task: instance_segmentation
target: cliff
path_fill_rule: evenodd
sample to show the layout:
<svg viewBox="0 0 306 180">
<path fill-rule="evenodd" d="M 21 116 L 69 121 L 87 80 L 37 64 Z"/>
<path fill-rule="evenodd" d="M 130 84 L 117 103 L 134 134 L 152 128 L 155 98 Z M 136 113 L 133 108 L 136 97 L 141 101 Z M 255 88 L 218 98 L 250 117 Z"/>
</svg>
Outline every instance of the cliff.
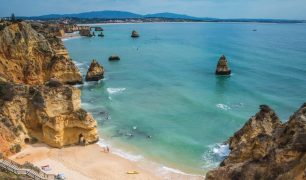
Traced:
<svg viewBox="0 0 306 180">
<path fill-rule="evenodd" d="M 74 84 L 82 82 L 82 77 L 78 69 L 69 57 L 67 51 L 59 38 L 52 36 L 44 37 L 43 33 L 39 33 L 32 28 L 30 24 L 24 22 L 12 24 L 4 28 L 0 33 L 0 76 L 8 81 L 12 82 L 37 85 L 37 84 L 41 84 L 53 78 L 63 83 Z"/>
<path fill-rule="evenodd" d="M 0 153 L 8 155 L 19 151 L 25 143 L 31 143 L 39 140 L 51 146 L 60 148 L 64 146 L 82 143 L 95 143 L 98 139 L 97 124 L 91 115 L 80 107 L 80 90 L 68 85 L 82 82 L 81 74 L 68 55 L 60 55 L 57 50 L 67 51 L 61 41 L 55 36 L 48 34 L 49 30 L 49 26 L 37 24 L 33 25 L 23 22 L 8 25 L 0 31 L 0 133 Z"/>
<path fill-rule="evenodd" d="M 277 116 L 271 108 L 265 105 L 260 106 L 260 111 L 253 117 L 238 131 L 229 140 L 229 146 L 231 151 L 228 157 L 222 162 L 218 168 L 207 173 L 206 179 L 211 180 L 219 180 L 233 179 L 237 180 L 270 179 L 277 179 L 281 180 L 294 179 L 306 179 L 306 102 L 299 110 L 292 115 L 288 121 L 282 124 Z"/>
</svg>

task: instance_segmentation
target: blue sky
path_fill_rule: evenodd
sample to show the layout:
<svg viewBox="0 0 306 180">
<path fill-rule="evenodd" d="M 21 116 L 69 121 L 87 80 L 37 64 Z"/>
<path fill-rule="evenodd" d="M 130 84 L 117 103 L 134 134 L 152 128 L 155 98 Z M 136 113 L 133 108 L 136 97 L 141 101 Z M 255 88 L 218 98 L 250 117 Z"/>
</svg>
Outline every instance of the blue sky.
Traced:
<svg viewBox="0 0 306 180">
<path fill-rule="evenodd" d="M 128 11 L 142 14 L 162 12 L 170 12 L 186 14 L 199 17 L 235 18 L 273 18 L 296 19 L 306 19 L 306 0 L 0 0 L 0 17 L 8 16 L 13 12 L 18 16 L 29 16 L 42 15 L 54 13 L 58 14 L 69 13 L 73 13 L 104 10 L 117 10 Z"/>
</svg>

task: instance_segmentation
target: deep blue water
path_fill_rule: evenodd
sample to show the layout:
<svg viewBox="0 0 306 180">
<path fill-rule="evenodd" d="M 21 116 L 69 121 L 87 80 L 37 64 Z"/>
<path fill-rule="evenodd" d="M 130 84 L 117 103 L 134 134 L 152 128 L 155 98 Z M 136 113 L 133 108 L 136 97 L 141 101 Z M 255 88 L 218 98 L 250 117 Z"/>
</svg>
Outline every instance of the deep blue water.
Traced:
<svg viewBox="0 0 306 180">
<path fill-rule="evenodd" d="M 218 144 L 224 142 L 236 131 L 253 115 L 257 112 L 260 104 L 267 104 L 273 108 L 284 122 L 306 99 L 306 24 L 207 23 L 155 23 L 146 24 L 103 25 L 105 37 L 83 38 L 72 39 L 65 42 L 71 57 L 75 60 L 84 75 L 92 59 L 96 59 L 105 67 L 105 79 L 97 83 L 87 83 L 81 87 L 83 107 L 92 113 L 98 121 L 101 136 L 115 147 L 167 166 L 191 173 L 202 173 L 215 166 L 221 161 L 224 148 L 219 148 Z M 214 73 L 218 59 L 222 54 L 226 55 L 233 73 L 231 77 L 216 77 Z M 117 62 L 109 62 L 108 57 L 114 53 L 120 56 L 121 60 Z M 130 38 L 130 32 L 135 29 L 140 33 L 141 37 L 137 39 Z"/>
</svg>

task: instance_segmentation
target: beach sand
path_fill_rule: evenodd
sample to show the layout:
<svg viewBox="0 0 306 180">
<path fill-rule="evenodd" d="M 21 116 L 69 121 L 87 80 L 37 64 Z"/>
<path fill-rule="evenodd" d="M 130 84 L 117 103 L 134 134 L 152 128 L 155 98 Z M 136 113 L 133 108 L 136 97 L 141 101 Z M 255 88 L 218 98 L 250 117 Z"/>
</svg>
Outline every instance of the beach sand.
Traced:
<svg viewBox="0 0 306 180">
<path fill-rule="evenodd" d="M 86 180 L 90 179 L 105 180 L 119 180 L 123 179 L 127 180 L 131 179 L 136 180 L 171 179 L 181 180 L 190 179 L 190 180 L 205 179 L 201 176 L 196 176 L 170 172 L 162 171 L 157 167 L 145 162 L 136 161 L 136 162 L 128 160 L 111 153 L 104 152 L 102 148 L 96 144 L 85 146 L 78 146 L 68 147 L 60 149 L 48 147 L 47 145 L 41 144 L 37 144 L 33 145 L 28 145 L 20 152 L 9 158 L 21 164 L 27 161 L 30 162 L 39 167 L 46 165 L 49 165 L 52 169 L 46 173 L 53 174 L 64 173 L 66 178 L 70 180 Z M 130 175 L 126 173 L 128 171 L 136 171 L 140 173 Z"/>
<path fill-rule="evenodd" d="M 63 41 L 67 40 L 81 37 L 78 32 L 73 32 L 75 33 L 65 33 L 63 37 L 61 37 L 62 41 Z"/>
</svg>

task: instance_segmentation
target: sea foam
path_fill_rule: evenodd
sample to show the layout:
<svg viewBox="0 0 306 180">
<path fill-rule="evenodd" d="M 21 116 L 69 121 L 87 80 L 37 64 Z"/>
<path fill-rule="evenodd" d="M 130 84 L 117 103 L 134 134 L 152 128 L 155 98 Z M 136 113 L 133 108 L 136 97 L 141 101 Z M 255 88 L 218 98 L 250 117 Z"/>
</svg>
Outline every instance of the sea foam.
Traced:
<svg viewBox="0 0 306 180">
<path fill-rule="evenodd" d="M 217 167 L 221 161 L 222 161 L 228 156 L 230 152 L 229 145 L 227 144 L 221 144 L 220 143 L 211 145 L 208 146 L 209 150 L 202 155 L 202 159 L 204 163 L 202 167 L 203 169 L 208 170 L 206 169 L 211 169 Z"/>
<path fill-rule="evenodd" d="M 128 160 L 133 161 L 139 161 L 143 159 L 144 158 L 140 155 L 135 155 L 124 151 L 120 149 L 114 148 L 112 146 L 111 151 L 111 153 L 121 157 Z M 111 147 L 111 144 L 110 144 L 104 140 L 102 139 L 100 139 L 97 143 L 100 147 L 104 148 L 105 147 Z"/>
<path fill-rule="evenodd" d="M 126 88 L 107 88 L 107 92 L 110 94 L 116 94 L 122 92 L 126 90 Z"/>
<path fill-rule="evenodd" d="M 226 111 L 231 109 L 231 107 L 225 104 L 217 104 L 216 107 L 222 109 L 222 110 L 226 110 Z"/>
</svg>

